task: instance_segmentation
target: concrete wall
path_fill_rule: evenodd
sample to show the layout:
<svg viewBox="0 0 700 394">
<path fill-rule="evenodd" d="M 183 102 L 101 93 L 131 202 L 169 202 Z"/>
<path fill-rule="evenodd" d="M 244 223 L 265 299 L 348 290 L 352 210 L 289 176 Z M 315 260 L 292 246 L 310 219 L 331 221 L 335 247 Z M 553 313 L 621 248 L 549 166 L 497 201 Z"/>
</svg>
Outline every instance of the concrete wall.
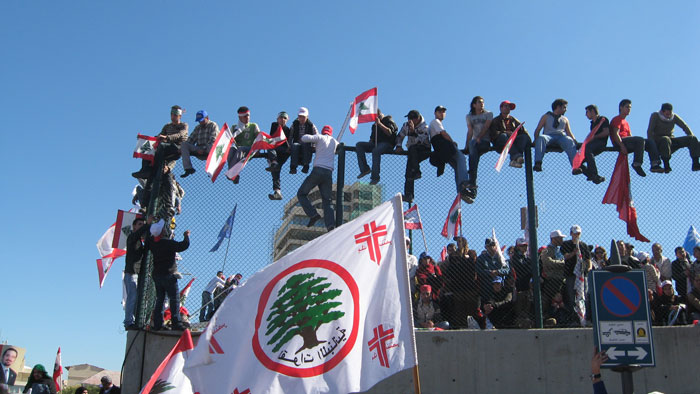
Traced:
<svg viewBox="0 0 700 394">
<path fill-rule="evenodd" d="M 593 352 L 592 329 L 514 330 L 417 332 L 416 336 L 422 394 L 477 393 L 591 393 L 590 362 Z M 700 369 L 697 362 L 700 358 L 700 327 L 655 327 L 653 331 L 657 367 L 643 369 L 633 374 L 635 392 L 700 393 Z M 124 394 L 137 393 L 178 339 L 178 334 L 157 334 L 129 331 L 127 349 L 134 343 L 127 357 L 123 382 Z M 413 393 L 413 373 L 408 369 L 378 384 L 367 393 Z M 620 374 L 603 369 L 603 378 L 610 393 L 621 392 Z M 146 347 L 144 360 L 143 383 L 139 382 L 144 342 Z"/>
</svg>

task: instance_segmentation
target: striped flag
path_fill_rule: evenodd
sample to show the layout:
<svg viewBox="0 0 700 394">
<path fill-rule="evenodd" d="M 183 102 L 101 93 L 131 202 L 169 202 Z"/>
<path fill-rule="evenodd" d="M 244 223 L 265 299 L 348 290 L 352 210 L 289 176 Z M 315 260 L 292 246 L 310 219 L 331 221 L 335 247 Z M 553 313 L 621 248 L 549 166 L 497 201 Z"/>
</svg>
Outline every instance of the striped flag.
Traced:
<svg viewBox="0 0 700 394">
<path fill-rule="evenodd" d="M 352 104 L 350 114 L 349 129 L 353 135 L 359 123 L 366 123 L 373 122 L 377 119 L 378 101 L 377 88 L 375 87 L 362 93 L 356 97 Z"/>
<path fill-rule="evenodd" d="M 419 217 L 417 204 L 413 206 L 403 213 L 404 217 L 404 221 L 405 227 L 408 230 L 422 229 L 422 224 Z"/>
<path fill-rule="evenodd" d="M 126 250 L 124 249 L 113 248 L 112 246 L 115 233 L 115 224 L 112 224 L 97 242 L 97 248 L 101 256 L 97 261 L 98 274 L 100 287 L 102 287 L 107 274 L 111 267 L 114 260 L 126 254 Z"/>
<path fill-rule="evenodd" d="M 62 389 L 62 378 L 63 370 L 61 360 L 61 350 L 59 346 L 55 361 L 53 373 L 53 379 L 57 392 L 60 392 Z"/>
<path fill-rule="evenodd" d="M 205 171 L 211 178 L 212 182 L 214 182 L 220 173 L 227 158 L 233 140 L 233 136 L 226 122 L 224 124 L 215 141 L 208 155 L 205 167 Z"/>
<path fill-rule="evenodd" d="M 503 149 L 495 166 L 496 171 L 500 172 L 506 160 L 506 158 L 510 150 L 519 131 L 525 122 L 522 122 L 512 133 Z"/>
<path fill-rule="evenodd" d="M 572 168 L 577 170 L 581 166 L 585 156 L 585 150 L 587 145 L 593 138 L 605 120 L 605 118 L 601 116 L 599 121 L 595 127 L 593 128 L 585 139 L 575 156 L 572 163 Z"/>
<path fill-rule="evenodd" d="M 458 236 L 460 232 L 461 226 L 461 199 L 458 193 L 450 209 L 442 230 L 441 235 L 448 239 L 451 237 Z"/>
<path fill-rule="evenodd" d="M 180 394 L 194 394 L 190 380 L 183 372 L 183 367 L 191 351 L 194 347 L 190 331 L 186 329 L 174 347 L 160 364 L 152 376 L 140 392 L 142 394 L 151 394 L 169 392 Z"/>
<path fill-rule="evenodd" d="M 137 144 L 134 150 L 133 155 L 134 158 L 139 158 L 150 161 L 152 163 L 153 163 L 155 152 L 160 142 L 157 137 L 145 136 L 137 133 Z"/>
<path fill-rule="evenodd" d="M 259 132 L 250 148 L 250 149 L 245 159 L 238 162 L 225 173 L 228 179 L 235 179 L 240 173 L 246 165 L 249 160 L 258 150 L 273 149 L 285 143 L 287 138 L 283 132 L 275 133 L 278 136 L 273 137 L 263 132 Z"/>
</svg>

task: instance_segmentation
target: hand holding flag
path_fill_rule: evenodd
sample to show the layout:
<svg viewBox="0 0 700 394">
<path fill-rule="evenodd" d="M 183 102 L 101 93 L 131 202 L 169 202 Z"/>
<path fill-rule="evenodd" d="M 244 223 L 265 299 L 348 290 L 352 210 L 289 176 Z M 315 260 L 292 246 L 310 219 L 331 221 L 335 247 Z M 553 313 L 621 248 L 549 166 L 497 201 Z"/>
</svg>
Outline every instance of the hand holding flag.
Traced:
<svg viewBox="0 0 700 394">
<path fill-rule="evenodd" d="M 525 122 L 522 122 L 512 133 L 503 149 L 495 166 L 496 171 L 500 172 L 505 162 L 507 156 L 510 150 L 519 131 L 522 127 Z"/>
<path fill-rule="evenodd" d="M 233 142 L 233 136 L 226 122 L 224 124 L 217 137 L 208 155 L 205 167 L 205 171 L 211 178 L 212 182 L 214 182 L 218 176 L 228 156 L 228 153 Z"/>
</svg>

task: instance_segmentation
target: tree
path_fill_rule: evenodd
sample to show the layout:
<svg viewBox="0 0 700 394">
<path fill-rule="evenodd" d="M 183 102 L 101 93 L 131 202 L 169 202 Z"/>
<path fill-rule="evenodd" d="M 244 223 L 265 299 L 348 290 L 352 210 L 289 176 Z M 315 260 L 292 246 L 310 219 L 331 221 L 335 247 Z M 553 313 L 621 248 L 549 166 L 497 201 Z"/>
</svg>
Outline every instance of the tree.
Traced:
<svg viewBox="0 0 700 394">
<path fill-rule="evenodd" d="M 338 289 L 327 290 L 331 285 L 325 277 L 314 278 L 314 273 L 295 275 L 288 279 L 279 291 L 277 300 L 273 303 L 270 314 L 267 318 L 268 323 L 266 335 L 274 334 L 267 344 L 277 343 L 272 352 L 276 352 L 296 335 L 302 336 L 304 343 L 294 354 L 306 349 L 310 349 L 327 341 L 320 341 L 315 334 L 320 326 L 338 319 L 346 314 L 342 311 L 330 310 L 343 304 L 339 302 L 329 302 L 343 293 Z"/>
</svg>

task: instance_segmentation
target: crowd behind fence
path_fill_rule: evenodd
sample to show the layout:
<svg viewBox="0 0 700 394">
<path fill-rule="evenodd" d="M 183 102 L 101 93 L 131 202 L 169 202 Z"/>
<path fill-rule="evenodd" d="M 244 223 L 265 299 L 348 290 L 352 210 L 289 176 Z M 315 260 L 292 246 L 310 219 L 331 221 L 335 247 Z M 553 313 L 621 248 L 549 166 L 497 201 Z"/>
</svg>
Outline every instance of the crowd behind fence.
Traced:
<svg viewBox="0 0 700 394">
<path fill-rule="evenodd" d="M 427 160 L 421 164 L 422 178 L 415 181 L 415 199 L 421 214 L 423 229 L 405 232 L 411 243 L 409 252 L 421 260 L 412 279 L 414 305 L 421 303 L 420 291 L 430 284 L 432 309 L 440 309 L 441 320 L 448 322 L 450 328 L 529 328 L 543 324 L 548 327 L 568 327 L 585 325 L 590 316 L 578 318 L 567 296 L 565 268 L 543 261 L 542 253 L 536 256 L 540 274 L 528 277 L 515 263 L 530 256 L 515 244 L 526 235 L 521 209 L 528 208 L 527 171 L 532 165 L 530 157 L 524 168 L 505 167 L 498 173 L 493 168 L 499 154 L 490 152 L 482 156 L 479 168 L 479 192 L 474 204 L 461 204 L 461 238 L 445 238 L 440 233 L 455 195 L 453 174 L 449 166 L 440 178 Z M 296 193 L 306 174 L 290 174 L 286 165 L 282 170 L 281 181 L 282 201 L 268 200 L 272 182 L 264 155 L 256 155 L 241 174 L 239 184 L 234 184 L 222 176 L 214 183 L 204 174 L 202 161 L 195 161 L 196 174 L 183 179 L 178 177 L 183 171 L 179 160 L 172 174 L 184 191 L 181 201 L 181 213 L 175 215 L 175 238 L 181 238 L 184 230 L 192 230 L 191 243 L 178 262 L 181 289 L 193 278 L 191 289 L 183 304 L 190 314 L 190 322 L 197 329 L 202 293 L 218 271 L 223 271 L 225 279 L 240 272 L 243 282 L 257 271 L 297 247 L 326 232 L 321 222 L 307 230 L 305 217 L 296 200 Z M 651 174 L 644 178 L 632 174 L 631 189 L 640 230 L 652 242 L 644 243 L 631 240 L 614 206 L 601 204 L 608 182 L 595 185 L 571 174 L 571 167 L 564 153 L 549 153 L 543 173 L 531 173 L 536 231 L 529 235 L 529 248 L 546 254 L 552 232 L 559 230 L 569 241 L 571 226 L 581 226 L 581 241 L 591 246 L 593 258 L 597 247 L 603 247 L 609 255 L 611 240 L 622 240 L 639 252 L 652 253 L 652 243 L 660 243 L 664 257 L 676 260 L 674 249 L 681 245 L 689 226 L 699 222 L 700 195 L 696 192 L 698 175 L 681 165 L 674 165 L 674 171 L 667 174 Z M 360 173 L 354 148 L 341 146 L 336 157 L 334 180 L 334 205 L 337 225 L 352 219 L 403 190 L 406 164 L 406 154 L 383 154 L 379 184 L 369 185 L 369 177 L 357 179 Z M 148 275 L 140 275 L 137 326 L 148 326 L 154 302 L 153 282 Z M 483 257 L 493 231 L 508 261 L 498 275 L 486 277 Z M 597 157 L 599 172 L 609 179 L 619 153 L 607 150 Z M 235 204 L 237 208 L 230 236 L 215 253 L 210 251 Z M 153 197 L 149 212 L 158 212 L 160 201 Z M 560 248 L 549 248 L 554 258 L 560 260 Z M 688 159 L 679 153 L 671 160 L 680 162 Z M 312 194 L 311 201 L 320 209 L 320 199 Z M 150 272 L 152 262 L 146 259 L 146 272 Z M 668 278 L 678 290 L 677 278 Z M 696 262 L 700 253 L 689 258 Z M 659 275 L 667 268 L 658 266 Z"/>
</svg>

